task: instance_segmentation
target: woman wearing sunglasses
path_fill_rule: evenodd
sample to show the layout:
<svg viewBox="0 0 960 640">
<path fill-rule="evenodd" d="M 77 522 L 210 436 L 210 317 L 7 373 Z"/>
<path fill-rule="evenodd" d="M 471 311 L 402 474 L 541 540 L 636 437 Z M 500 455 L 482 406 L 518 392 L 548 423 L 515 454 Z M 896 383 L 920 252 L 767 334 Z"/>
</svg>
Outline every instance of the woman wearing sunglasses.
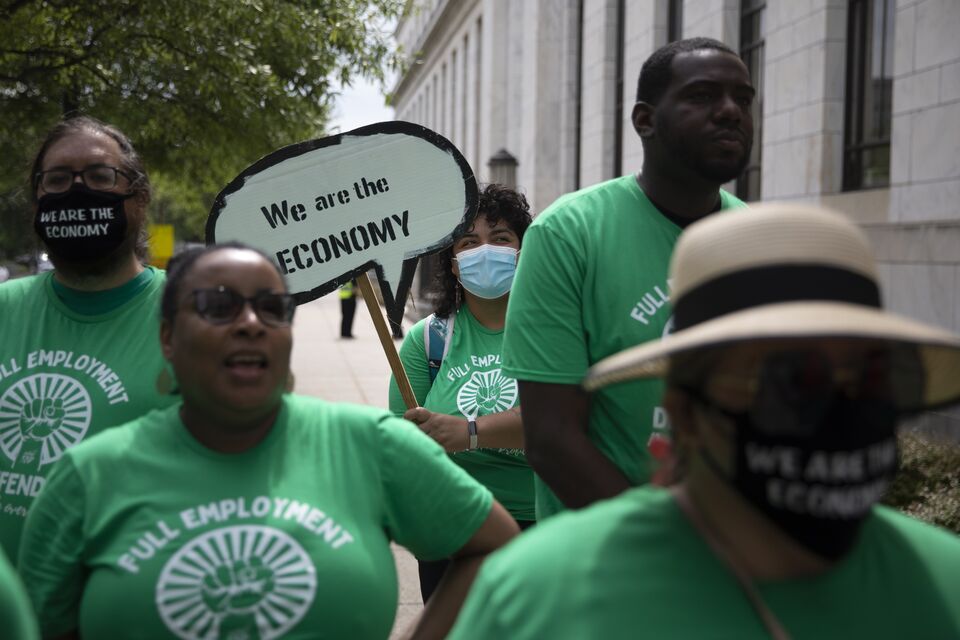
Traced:
<svg viewBox="0 0 960 640">
<path fill-rule="evenodd" d="M 604 359 L 590 370 L 584 385 L 589 391 L 635 378 L 666 377 L 665 405 L 671 421 L 678 480 L 671 488 L 641 487 L 588 509 L 550 519 L 485 564 L 451 638 L 496 638 L 509 628 L 511 638 L 872 638 L 960 638 L 960 538 L 877 504 L 897 470 L 896 422 L 907 415 L 960 402 L 960 336 L 883 311 L 877 272 L 866 237 L 843 216 L 813 207 L 768 204 L 744 213 L 719 213 L 689 227 L 678 242 L 671 267 L 674 334 Z"/>
<path fill-rule="evenodd" d="M 500 359 L 506 308 L 523 236 L 532 219 L 524 195 L 501 185 L 491 183 L 481 190 L 477 213 L 464 221 L 453 231 L 453 247 L 439 254 L 435 289 L 435 313 L 411 328 L 399 352 L 420 407 L 407 410 L 394 380 L 390 384 L 390 409 L 414 423 L 451 453 L 451 459 L 491 491 L 525 530 L 535 521 L 533 473 L 523 453 L 523 435 L 516 381 L 502 375 Z M 419 571 L 422 599 L 427 602 L 448 567 L 446 559 L 419 558 Z"/>
<path fill-rule="evenodd" d="M 49 479 L 28 518 L 20 568 L 46 637 L 315 638 L 385 638 L 391 628 L 398 600 L 391 540 L 427 556 L 454 555 L 454 570 L 420 621 L 416 635 L 441 638 L 450 626 L 481 559 L 516 533 L 516 524 L 488 492 L 448 460 L 442 450 L 410 424 L 373 408 L 328 403 L 287 393 L 294 304 L 274 263 L 258 252 L 239 245 L 224 245 L 185 252 L 171 265 L 162 305 L 160 337 L 163 353 L 174 369 L 182 403 L 110 431 L 71 450 Z"/>
</svg>

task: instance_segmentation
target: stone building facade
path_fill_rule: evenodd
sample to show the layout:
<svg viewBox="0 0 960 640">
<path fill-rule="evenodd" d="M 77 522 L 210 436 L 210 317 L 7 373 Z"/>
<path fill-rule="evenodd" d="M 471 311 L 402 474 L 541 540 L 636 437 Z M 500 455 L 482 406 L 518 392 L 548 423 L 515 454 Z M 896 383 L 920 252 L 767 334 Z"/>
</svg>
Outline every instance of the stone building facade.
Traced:
<svg viewBox="0 0 960 640">
<path fill-rule="evenodd" d="M 538 212 L 564 193 L 641 168 L 642 148 L 629 120 L 641 63 L 652 51 L 676 37 L 713 36 L 743 55 L 757 88 L 755 152 L 745 177 L 727 187 L 750 201 L 790 200 L 820 203 L 844 212 L 861 225 L 876 246 L 886 303 L 892 310 L 960 332 L 960 36 L 960 3 L 956 0 L 411 0 L 395 34 L 411 63 L 393 89 L 397 118 L 418 123 L 444 134 L 462 150 L 481 182 L 504 175 L 491 158 L 504 149 L 516 160 L 514 181 Z M 960 412 L 938 417 L 959 424 Z"/>
</svg>

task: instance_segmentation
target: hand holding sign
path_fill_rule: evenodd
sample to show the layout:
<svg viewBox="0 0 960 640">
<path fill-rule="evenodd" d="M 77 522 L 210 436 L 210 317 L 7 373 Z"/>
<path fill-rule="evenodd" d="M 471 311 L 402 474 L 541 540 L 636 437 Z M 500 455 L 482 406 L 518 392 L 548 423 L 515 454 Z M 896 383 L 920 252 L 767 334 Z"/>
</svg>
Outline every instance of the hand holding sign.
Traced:
<svg viewBox="0 0 960 640">
<path fill-rule="evenodd" d="M 478 205 L 477 183 L 466 160 L 448 140 L 419 125 L 397 121 L 375 124 L 327 138 L 300 143 L 276 150 L 244 171 L 218 195 L 206 225 L 207 244 L 237 240 L 259 248 L 275 258 L 298 304 L 316 299 L 355 277 L 363 289 L 367 270 L 376 269 L 389 319 L 396 325 L 400 323 L 418 257 L 449 246 L 455 226 Z M 377 327 L 398 383 L 405 382 L 394 345 Z"/>
</svg>

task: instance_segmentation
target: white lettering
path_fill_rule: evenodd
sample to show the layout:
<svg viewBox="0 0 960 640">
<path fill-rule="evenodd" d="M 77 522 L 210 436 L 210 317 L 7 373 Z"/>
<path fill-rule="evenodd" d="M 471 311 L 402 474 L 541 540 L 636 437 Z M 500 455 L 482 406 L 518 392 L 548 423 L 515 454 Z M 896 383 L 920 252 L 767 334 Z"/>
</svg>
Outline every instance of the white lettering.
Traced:
<svg viewBox="0 0 960 640">
<path fill-rule="evenodd" d="M 658 286 L 654 286 L 652 290 L 644 293 L 630 311 L 631 318 L 645 325 L 649 325 L 649 320 L 658 313 L 660 309 L 664 308 L 669 300 L 669 296 Z"/>
<path fill-rule="evenodd" d="M 331 545 L 333 549 L 338 549 L 345 544 L 353 541 L 354 539 L 352 535 L 345 531 L 344 531 L 338 539 L 333 543 Z"/>
<path fill-rule="evenodd" d="M 499 354 L 489 354 L 484 356 L 471 356 L 471 361 L 474 367 L 486 367 L 494 364 L 501 365 L 501 359 Z"/>
<path fill-rule="evenodd" d="M 220 501 L 220 512 L 223 520 L 227 520 L 237 512 L 237 503 L 233 500 L 225 499 Z"/>
<path fill-rule="evenodd" d="M 769 447 L 750 442 L 746 444 L 745 452 L 748 468 L 753 471 L 769 475 L 776 473 L 780 468 L 780 475 L 787 477 L 797 477 L 799 466 L 798 460 L 800 452 L 795 448 L 790 447 L 774 446 Z"/>
<path fill-rule="evenodd" d="M 257 496 L 249 500 L 243 497 L 225 499 L 185 509 L 179 513 L 180 520 L 186 529 L 192 530 L 203 526 L 235 519 L 260 518 L 272 518 L 296 522 L 310 533 L 321 537 L 334 549 L 354 541 L 353 536 L 321 510 L 307 503 L 280 497 Z M 152 532 L 144 534 L 130 550 L 131 557 L 118 559 L 118 565 L 132 572 L 137 570 L 135 559 L 145 560 L 169 541 L 180 535 L 180 531 L 158 521 L 157 528 L 160 536 Z"/>
<path fill-rule="evenodd" d="M 217 503 L 209 503 L 211 504 L 199 506 L 197 510 L 201 525 L 205 525 L 212 520 L 216 522 L 220 522 L 225 518 L 222 518 Z"/>
<path fill-rule="evenodd" d="M 274 518 L 281 518 L 283 511 L 286 506 L 291 500 L 284 498 L 275 497 L 274 500 L 276 507 L 274 513 Z"/>
<path fill-rule="evenodd" d="M 269 513 L 271 505 L 269 498 L 263 496 L 259 496 L 254 498 L 251 509 L 254 517 L 264 517 Z"/>
<path fill-rule="evenodd" d="M 309 513 L 305 520 L 302 523 L 305 528 L 318 533 L 317 528 L 319 521 L 325 517 L 325 513 L 315 508 L 311 508 Z"/>
<path fill-rule="evenodd" d="M 309 505 L 293 500 L 285 512 L 283 517 L 287 520 L 296 519 L 298 523 L 302 524 L 309 511 Z"/>
<path fill-rule="evenodd" d="M 186 509 L 180 512 L 180 517 L 185 527 L 189 530 L 202 526 L 203 523 L 197 518 L 197 515 L 194 509 Z"/>
<path fill-rule="evenodd" d="M 818 484 L 809 485 L 801 482 L 790 482 L 780 479 L 769 479 L 766 486 L 767 498 L 772 506 L 800 514 L 807 514 L 826 519 L 849 519 L 863 514 L 881 499 L 889 484 L 888 480 L 882 478 L 869 483 L 834 487 Z"/>
<path fill-rule="evenodd" d="M 45 478 L 41 476 L 26 475 L 17 473 L 4 471 L 0 473 L 0 490 L 4 495 L 36 497 L 39 493 L 45 483 Z"/>
<path fill-rule="evenodd" d="M 122 568 L 126 570 L 130 573 L 136 574 L 139 570 L 138 566 L 134 560 L 133 557 L 126 553 L 123 553 L 119 558 L 116 563 Z"/>
<path fill-rule="evenodd" d="M 659 406 L 654 408 L 653 415 L 653 429 L 656 431 L 670 431 L 670 424 L 668 415 L 664 408 Z"/>
</svg>

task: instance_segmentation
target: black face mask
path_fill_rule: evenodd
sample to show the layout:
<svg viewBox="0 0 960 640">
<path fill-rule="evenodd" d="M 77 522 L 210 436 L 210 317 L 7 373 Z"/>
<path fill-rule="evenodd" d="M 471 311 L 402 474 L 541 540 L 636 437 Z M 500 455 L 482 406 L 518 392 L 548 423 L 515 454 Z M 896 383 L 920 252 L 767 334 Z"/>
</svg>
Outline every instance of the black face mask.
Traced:
<svg viewBox="0 0 960 640">
<path fill-rule="evenodd" d="M 734 413 L 717 406 L 701 394 L 696 396 L 700 403 L 725 416 L 736 425 L 736 457 L 733 478 L 727 475 L 709 453 L 702 451 L 705 460 L 747 500 L 785 533 L 806 548 L 824 558 L 835 560 L 847 553 L 856 542 L 860 527 L 891 482 L 897 468 L 897 444 L 895 433 L 898 411 L 879 400 L 851 400 L 839 392 L 821 412 L 819 421 L 808 435 L 785 434 L 773 435 L 775 425 L 758 425 L 750 412 Z"/>
<path fill-rule="evenodd" d="M 74 262 L 88 262 L 108 255 L 123 243 L 127 229 L 127 219 L 123 202 L 134 195 L 91 190 L 83 184 L 75 184 L 70 190 L 59 194 L 46 194 L 39 199 L 34 228 L 52 253 Z"/>
</svg>

